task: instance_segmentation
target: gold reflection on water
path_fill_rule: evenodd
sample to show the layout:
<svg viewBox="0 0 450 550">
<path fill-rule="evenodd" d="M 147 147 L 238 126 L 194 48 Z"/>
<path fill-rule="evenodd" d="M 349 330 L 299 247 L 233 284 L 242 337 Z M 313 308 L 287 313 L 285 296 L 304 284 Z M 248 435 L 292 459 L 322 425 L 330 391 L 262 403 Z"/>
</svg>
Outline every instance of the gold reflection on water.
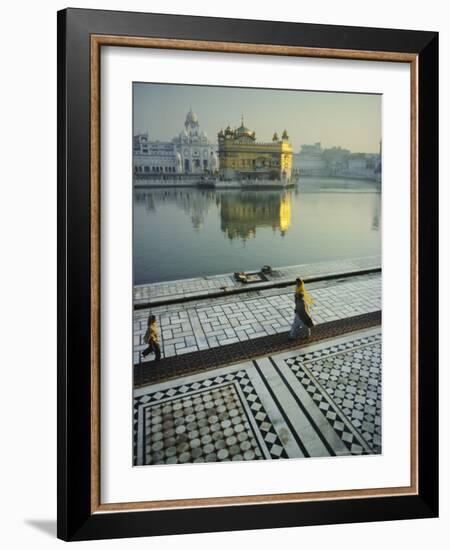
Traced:
<svg viewBox="0 0 450 550">
<path fill-rule="evenodd" d="M 239 238 L 245 240 L 255 236 L 258 227 L 271 227 L 273 231 L 279 230 L 283 236 L 291 225 L 291 202 L 292 200 L 290 192 L 281 193 L 264 191 L 266 192 L 245 192 L 234 195 L 225 195 L 221 197 L 220 208 L 221 229 L 226 235 L 231 240 Z"/>
<path fill-rule="evenodd" d="M 279 225 L 282 236 L 288 230 L 291 224 L 291 194 L 287 193 L 283 198 L 282 196 L 279 211 L 279 217 L 280 221 Z"/>
</svg>

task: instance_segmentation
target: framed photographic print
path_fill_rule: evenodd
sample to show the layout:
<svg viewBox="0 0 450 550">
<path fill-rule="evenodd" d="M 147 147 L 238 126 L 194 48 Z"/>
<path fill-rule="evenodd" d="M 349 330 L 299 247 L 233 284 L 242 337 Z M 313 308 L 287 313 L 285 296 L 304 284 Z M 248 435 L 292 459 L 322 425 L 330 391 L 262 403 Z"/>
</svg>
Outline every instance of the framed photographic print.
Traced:
<svg viewBox="0 0 450 550">
<path fill-rule="evenodd" d="M 74 540 L 432 517 L 438 515 L 437 273 L 438 35 L 430 32 L 74 9 L 58 12 L 58 303 L 58 537 Z"/>
</svg>

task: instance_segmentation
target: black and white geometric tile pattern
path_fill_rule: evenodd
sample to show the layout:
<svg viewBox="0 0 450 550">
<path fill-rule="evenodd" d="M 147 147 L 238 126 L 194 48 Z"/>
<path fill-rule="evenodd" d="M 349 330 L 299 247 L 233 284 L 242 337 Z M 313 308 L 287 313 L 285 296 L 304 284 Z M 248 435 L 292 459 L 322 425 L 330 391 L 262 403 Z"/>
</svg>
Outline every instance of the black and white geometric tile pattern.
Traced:
<svg viewBox="0 0 450 550">
<path fill-rule="evenodd" d="M 265 458 L 287 458 L 286 452 L 245 370 L 241 370 L 221 376 L 217 376 L 199 381 L 172 387 L 164 391 L 151 392 L 134 399 L 134 429 L 135 465 L 210 462 L 237 460 L 257 460 Z"/>
<path fill-rule="evenodd" d="M 381 454 L 381 331 L 376 328 L 266 358 L 219 369 L 215 371 L 143 388 L 135 392 L 134 405 L 134 465 L 257 460 L 267 459 Z"/>
<path fill-rule="evenodd" d="M 285 360 L 315 403 L 352 454 L 381 454 L 381 334 L 379 333 L 343 343 L 326 347 L 310 353 L 305 353 Z"/>
</svg>

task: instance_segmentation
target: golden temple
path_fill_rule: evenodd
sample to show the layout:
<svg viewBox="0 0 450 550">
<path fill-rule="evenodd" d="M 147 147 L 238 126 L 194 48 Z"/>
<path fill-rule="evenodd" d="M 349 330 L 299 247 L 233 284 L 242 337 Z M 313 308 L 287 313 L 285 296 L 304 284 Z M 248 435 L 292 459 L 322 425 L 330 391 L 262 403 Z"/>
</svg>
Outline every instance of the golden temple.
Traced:
<svg viewBox="0 0 450 550">
<path fill-rule="evenodd" d="M 282 181 L 290 183 L 292 175 L 292 147 L 286 130 L 283 131 L 281 140 L 275 131 L 271 142 L 257 142 L 255 132 L 245 127 L 242 119 L 241 126 L 234 130 L 229 126 L 218 133 L 219 171 L 219 177 L 223 180 L 251 180 Z"/>
</svg>

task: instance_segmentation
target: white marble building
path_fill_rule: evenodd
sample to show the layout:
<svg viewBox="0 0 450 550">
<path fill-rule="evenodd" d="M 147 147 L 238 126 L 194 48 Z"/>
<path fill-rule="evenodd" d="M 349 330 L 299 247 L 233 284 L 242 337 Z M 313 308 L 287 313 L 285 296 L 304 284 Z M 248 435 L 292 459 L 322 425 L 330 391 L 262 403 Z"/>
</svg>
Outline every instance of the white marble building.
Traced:
<svg viewBox="0 0 450 550">
<path fill-rule="evenodd" d="M 135 175 L 144 177 L 149 176 L 156 177 L 169 176 L 175 174 L 180 174 L 182 170 L 181 156 L 177 151 L 174 142 L 168 142 L 152 141 L 148 139 L 148 134 L 145 133 L 134 136 L 133 145 L 133 162 Z"/>
<path fill-rule="evenodd" d="M 181 159 L 182 169 L 183 174 L 194 174 L 215 173 L 218 169 L 218 159 L 215 146 L 209 141 L 205 132 L 200 130 L 198 116 L 190 109 L 186 116 L 184 127 L 178 136 L 172 140 Z"/>
</svg>

